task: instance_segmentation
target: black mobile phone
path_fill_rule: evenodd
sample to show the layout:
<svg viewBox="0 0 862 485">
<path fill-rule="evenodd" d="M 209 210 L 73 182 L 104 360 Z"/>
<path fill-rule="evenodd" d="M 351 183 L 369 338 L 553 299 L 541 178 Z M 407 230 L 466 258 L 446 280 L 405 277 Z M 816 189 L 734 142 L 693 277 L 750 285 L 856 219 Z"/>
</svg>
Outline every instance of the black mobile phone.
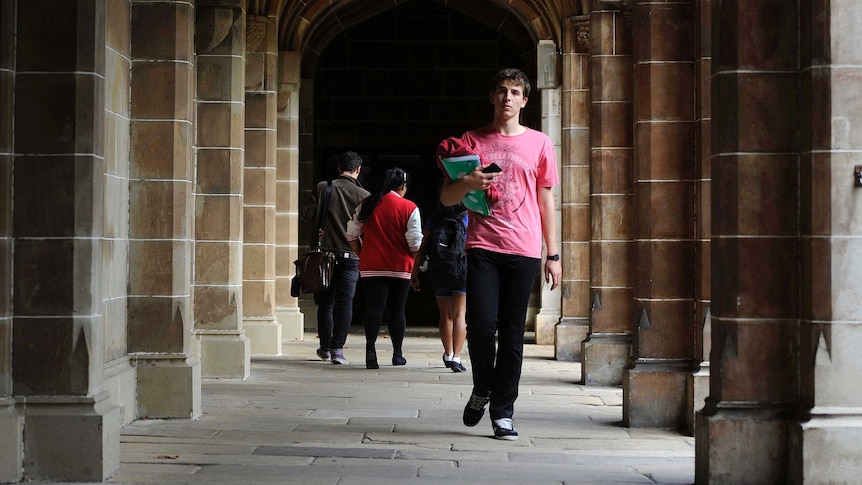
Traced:
<svg viewBox="0 0 862 485">
<path fill-rule="evenodd" d="M 492 163 L 481 170 L 484 173 L 494 173 L 501 172 L 502 168 L 498 165 L 496 163 Z"/>
</svg>

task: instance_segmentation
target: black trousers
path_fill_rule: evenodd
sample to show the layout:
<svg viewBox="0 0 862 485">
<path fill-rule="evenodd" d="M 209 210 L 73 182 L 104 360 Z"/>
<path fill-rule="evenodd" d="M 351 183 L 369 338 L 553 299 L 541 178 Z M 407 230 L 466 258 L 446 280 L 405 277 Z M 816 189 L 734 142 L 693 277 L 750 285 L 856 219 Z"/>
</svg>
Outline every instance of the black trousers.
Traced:
<svg viewBox="0 0 862 485">
<path fill-rule="evenodd" d="M 366 351 L 374 350 L 377 337 L 382 324 L 384 310 L 388 315 L 388 326 L 394 355 L 402 355 L 402 344 L 406 329 L 406 322 L 405 307 L 409 289 L 410 279 L 387 277 L 363 277 L 362 281 L 366 298 L 365 321 Z"/>
<path fill-rule="evenodd" d="M 528 304 L 540 263 L 539 259 L 499 253 L 475 248 L 467 251 L 468 258 L 467 297 L 467 338 L 473 376 L 474 394 L 490 393 L 489 415 L 491 419 L 512 418 L 514 411 L 514 403 L 517 398 L 522 366 L 525 325 Z"/>
</svg>

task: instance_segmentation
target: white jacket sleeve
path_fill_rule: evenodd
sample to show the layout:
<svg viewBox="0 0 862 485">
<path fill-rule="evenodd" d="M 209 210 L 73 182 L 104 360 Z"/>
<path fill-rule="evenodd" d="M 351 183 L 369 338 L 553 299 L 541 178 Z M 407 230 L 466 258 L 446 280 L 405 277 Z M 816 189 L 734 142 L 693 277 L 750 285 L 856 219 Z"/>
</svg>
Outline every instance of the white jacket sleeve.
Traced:
<svg viewBox="0 0 862 485">
<path fill-rule="evenodd" d="M 417 207 L 411 214 L 407 224 L 406 239 L 410 251 L 418 251 L 421 245 L 423 237 L 420 212 Z"/>
</svg>

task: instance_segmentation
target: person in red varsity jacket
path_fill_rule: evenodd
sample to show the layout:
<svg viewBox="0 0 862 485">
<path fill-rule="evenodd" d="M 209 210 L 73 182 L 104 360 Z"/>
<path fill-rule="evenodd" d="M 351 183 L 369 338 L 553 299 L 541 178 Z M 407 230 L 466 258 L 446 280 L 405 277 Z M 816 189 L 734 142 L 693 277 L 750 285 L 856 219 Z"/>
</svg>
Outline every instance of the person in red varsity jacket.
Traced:
<svg viewBox="0 0 862 485">
<path fill-rule="evenodd" d="M 416 204 L 404 198 L 407 188 L 407 173 L 399 168 L 389 168 L 384 174 L 379 188 L 356 208 L 353 218 L 347 223 L 347 239 L 353 249 L 360 258 L 359 269 L 366 298 L 365 321 L 366 347 L 366 368 L 379 369 L 375 344 L 381 326 L 384 309 L 389 313 L 389 330 L 393 348 L 392 365 L 406 365 L 402 350 L 402 344 L 406 327 L 405 306 L 416 256 L 423 238 L 420 214 Z"/>
</svg>

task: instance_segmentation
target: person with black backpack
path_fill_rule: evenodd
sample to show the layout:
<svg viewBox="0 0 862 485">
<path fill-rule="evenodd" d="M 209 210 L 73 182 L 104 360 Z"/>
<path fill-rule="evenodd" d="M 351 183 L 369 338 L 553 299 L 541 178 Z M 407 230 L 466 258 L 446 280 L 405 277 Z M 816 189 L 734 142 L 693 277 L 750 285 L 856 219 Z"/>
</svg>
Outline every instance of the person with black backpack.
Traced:
<svg viewBox="0 0 862 485">
<path fill-rule="evenodd" d="M 466 293 L 467 263 L 465 250 L 467 218 L 467 210 L 462 203 L 448 207 L 441 205 L 428 220 L 424 231 L 425 235 L 417 260 L 422 261 L 427 260 L 427 271 L 437 302 L 439 317 L 439 331 L 441 342 L 444 348 L 443 362 L 446 367 L 457 373 L 466 371 L 460 357 L 466 338 Z M 415 290 L 419 290 L 418 265 L 413 270 L 412 286 Z"/>
</svg>

